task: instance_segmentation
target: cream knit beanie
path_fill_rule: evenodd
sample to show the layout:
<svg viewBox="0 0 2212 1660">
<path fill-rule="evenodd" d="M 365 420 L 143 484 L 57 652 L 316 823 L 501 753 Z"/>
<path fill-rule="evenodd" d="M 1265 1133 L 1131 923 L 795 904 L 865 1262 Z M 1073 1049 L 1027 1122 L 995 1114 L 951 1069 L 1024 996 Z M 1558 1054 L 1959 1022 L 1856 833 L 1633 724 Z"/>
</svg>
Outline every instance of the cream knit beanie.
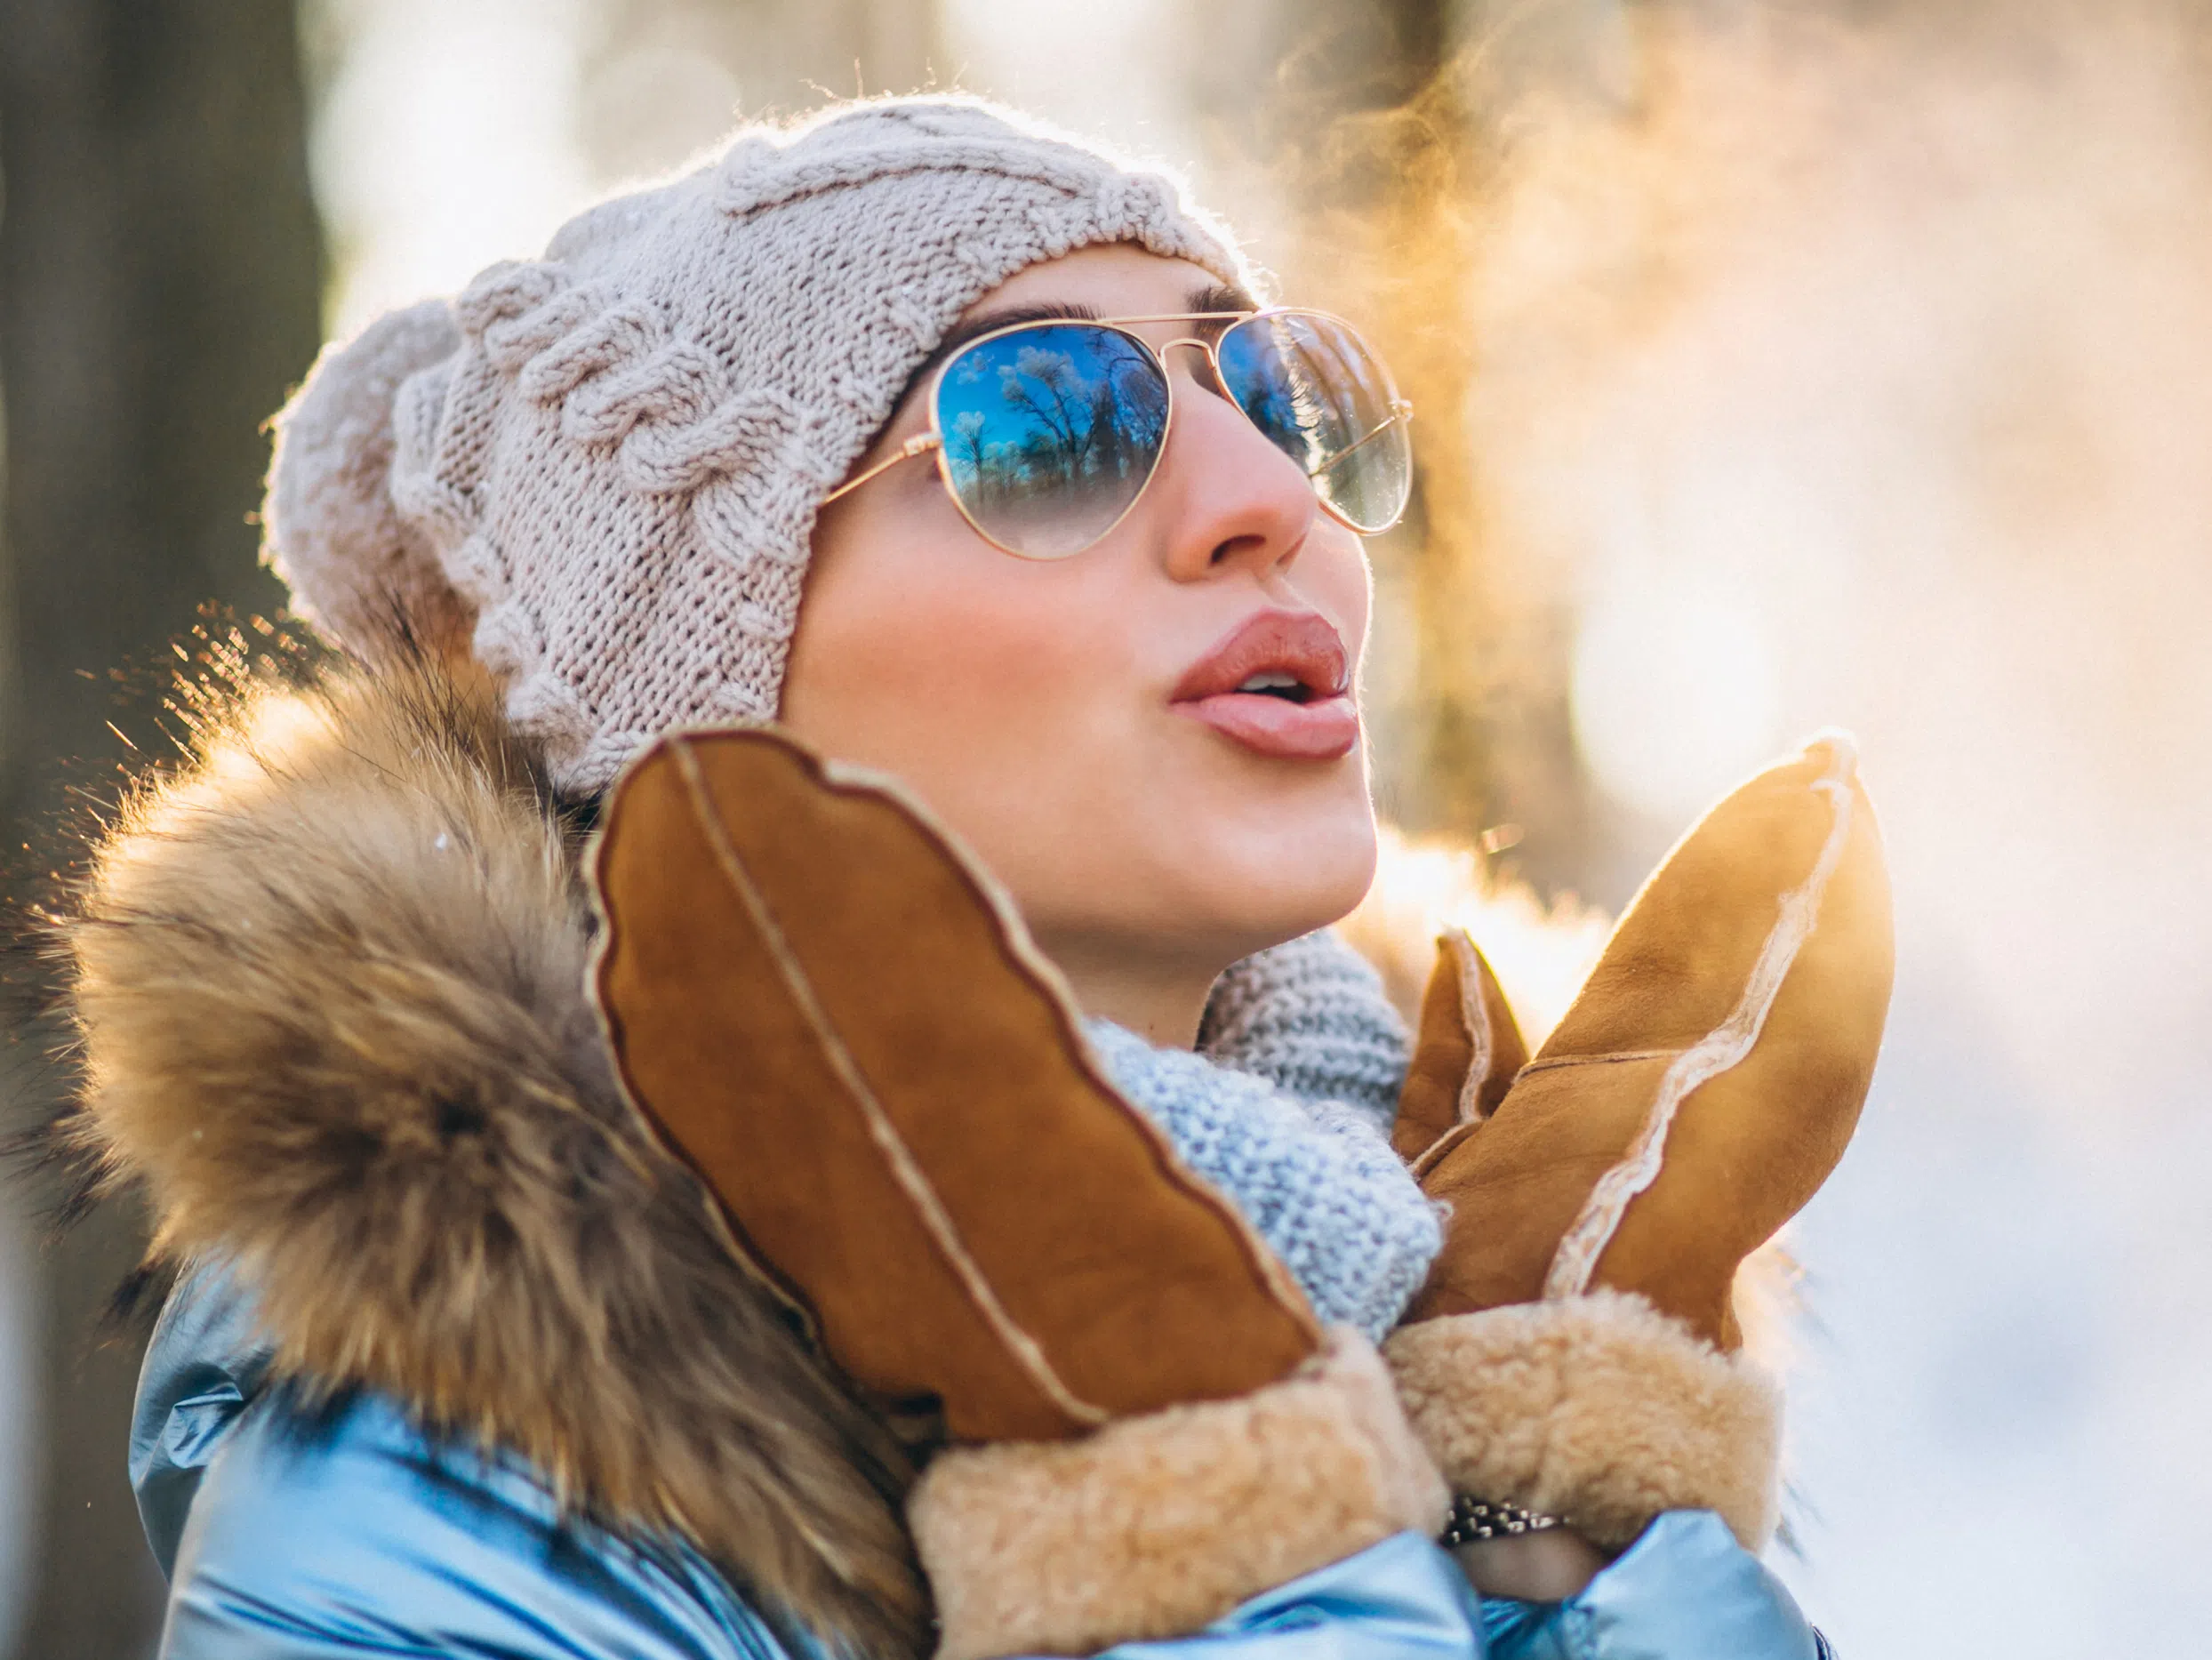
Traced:
<svg viewBox="0 0 2212 1660">
<path fill-rule="evenodd" d="M 669 183 L 602 203 L 561 229 L 541 260 L 492 267 L 458 296 L 391 314 L 324 357 L 281 416 L 266 509 L 267 555 L 305 618 L 345 646 L 374 657 L 403 626 L 421 638 L 471 647 L 504 686 L 509 718 L 545 746 L 559 783 L 597 790 L 654 734 L 680 723 L 767 720 L 775 713 L 817 507 L 887 419 L 906 381 L 965 309 L 1022 267 L 1090 245 L 1126 241 L 1248 285 L 1252 277 L 1226 237 L 1182 203 L 1173 185 L 976 100 L 924 97 L 845 107 L 797 129 L 741 131 L 719 158 Z"/>
</svg>

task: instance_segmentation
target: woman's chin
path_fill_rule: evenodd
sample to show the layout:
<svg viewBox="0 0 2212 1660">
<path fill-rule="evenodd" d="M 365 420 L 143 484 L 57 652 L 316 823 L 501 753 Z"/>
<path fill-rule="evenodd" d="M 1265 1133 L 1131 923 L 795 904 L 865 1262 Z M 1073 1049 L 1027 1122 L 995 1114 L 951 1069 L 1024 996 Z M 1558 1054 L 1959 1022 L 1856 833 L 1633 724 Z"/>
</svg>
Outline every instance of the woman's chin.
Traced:
<svg viewBox="0 0 2212 1660">
<path fill-rule="evenodd" d="M 1372 883 L 1378 856 L 1376 827 L 1357 758 L 1347 767 L 1318 768 L 1291 789 L 1278 774 L 1255 790 L 1252 778 L 1176 777 L 1172 769 L 1157 769 L 1144 788 L 1092 790 L 1081 802 L 1030 791 L 1001 814 L 974 814 L 980 851 L 1006 883 L 1035 934 L 1072 955 L 1227 964 L 1336 922 L 1358 906 Z"/>
<path fill-rule="evenodd" d="M 1300 936 L 1340 920 L 1358 906 L 1373 882 L 1378 855 L 1374 823 L 1362 795 L 1358 811 L 1325 814 L 1219 838 L 1210 859 L 1194 846 L 1182 887 L 1190 918 L 1209 917 L 1222 937 L 1241 943 L 1238 957 Z"/>
</svg>

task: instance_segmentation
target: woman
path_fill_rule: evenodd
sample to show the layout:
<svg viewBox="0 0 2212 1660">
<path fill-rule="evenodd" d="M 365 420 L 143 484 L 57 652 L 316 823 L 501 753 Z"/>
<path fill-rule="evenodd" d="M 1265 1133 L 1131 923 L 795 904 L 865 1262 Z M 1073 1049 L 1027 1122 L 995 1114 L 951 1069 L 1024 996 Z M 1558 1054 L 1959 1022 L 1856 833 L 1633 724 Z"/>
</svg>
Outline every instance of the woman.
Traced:
<svg viewBox="0 0 2212 1660">
<path fill-rule="evenodd" d="M 1398 411 L 1352 336 L 1320 339 L 1373 397 L 1345 396 L 1323 467 L 1294 459 L 1316 431 L 1266 333 L 1227 336 L 1255 301 L 1238 256 L 1160 181 L 963 100 L 853 107 L 791 133 L 750 132 L 693 174 L 583 214 L 534 262 L 493 269 L 461 296 L 392 317 L 323 362 L 282 423 L 268 511 L 271 555 L 303 614 L 360 660 L 313 687 L 210 709 L 199 766 L 148 789 L 101 852 L 70 932 L 90 1085 L 79 1133 L 152 1196 L 158 1255 L 187 1270 L 148 1354 L 131 1456 L 149 1538 L 172 1581 L 166 1656 L 916 1654 L 932 1643 L 902 1505 L 926 1436 L 840 1377 L 619 1087 L 585 982 L 593 925 L 576 858 L 622 766 L 670 728 L 773 719 L 828 755 L 894 773 L 991 872 L 1086 1017 L 1095 1059 L 1292 1278 L 1302 1303 L 1370 1357 L 1431 1269 L 1438 1215 L 1384 1141 L 1407 1056 L 1374 976 L 1324 934 L 1366 887 L 1375 854 L 1355 700 L 1369 590 L 1359 537 L 1402 507 Z M 1534 1600 L 1478 1600 L 1421 1523 L 1348 1533 L 1286 1584 L 1247 1584 L 1182 1641 L 1271 1651 L 1481 1653 L 1515 1654 L 1811 1656 L 1815 1643 L 1778 1586 L 1711 1514 L 1666 1514 L 1610 1563 L 1558 1530 Z M 960 419 L 963 373 L 1009 408 L 1030 402 L 1014 438 Z M 1062 339 L 1013 325 L 1162 317 Z M 1271 1536 L 1269 1517 L 1223 1513 L 1221 1536 Z M 1383 1439 L 1413 1447 L 1387 1399 Z"/>
</svg>

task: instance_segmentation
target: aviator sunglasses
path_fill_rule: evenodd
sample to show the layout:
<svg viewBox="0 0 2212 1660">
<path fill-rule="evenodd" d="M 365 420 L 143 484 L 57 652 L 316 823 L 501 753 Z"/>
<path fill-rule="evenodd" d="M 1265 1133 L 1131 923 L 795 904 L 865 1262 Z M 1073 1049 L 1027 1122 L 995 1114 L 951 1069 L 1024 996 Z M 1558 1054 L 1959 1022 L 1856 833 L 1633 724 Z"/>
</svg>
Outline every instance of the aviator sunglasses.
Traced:
<svg viewBox="0 0 2212 1660">
<path fill-rule="evenodd" d="M 1386 367 L 1347 323 L 1318 310 L 1273 309 L 1017 323 L 980 336 L 954 352 L 937 371 L 929 396 L 930 429 L 823 498 L 831 502 L 901 462 L 934 452 L 941 481 L 967 523 L 993 545 L 1026 559 L 1057 559 L 1078 554 L 1106 537 L 1135 504 L 1156 469 L 1167 438 L 1175 397 L 1165 356 L 1181 347 L 1201 352 L 1221 392 L 1306 475 L 1323 509 L 1355 533 L 1369 536 L 1391 527 L 1404 513 L 1413 484 L 1408 403 L 1399 397 Z M 1213 325 L 1219 332 L 1173 339 L 1156 349 L 1129 325 L 1169 323 Z"/>
</svg>

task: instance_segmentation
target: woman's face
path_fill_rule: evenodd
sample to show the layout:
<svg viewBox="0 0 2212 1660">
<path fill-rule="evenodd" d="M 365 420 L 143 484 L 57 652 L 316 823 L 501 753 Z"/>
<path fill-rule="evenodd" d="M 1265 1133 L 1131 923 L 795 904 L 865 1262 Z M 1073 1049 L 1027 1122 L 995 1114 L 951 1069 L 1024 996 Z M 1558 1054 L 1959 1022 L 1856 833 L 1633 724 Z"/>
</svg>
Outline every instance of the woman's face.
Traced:
<svg viewBox="0 0 2212 1660">
<path fill-rule="evenodd" d="M 1145 966 L 1208 977 L 1239 957 L 1337 919 L 1358 902 L 1374 873 L 1374 834 L 1356 697 L 1370 604 L 1369 574 L 1358 538 L 1321 512 L 1302 472 L 1213 388 L 1201 354 L 1180 348 L 1166 354 L 1175 406 L 1159 466 L 1136 505 L 1102 542 L 1062 560 L 1030 561 L 999 550 L 966 523 L 927 459 L 906 461 L 825 508 L 813 536 L 812 565 L 783 692 L 781 719 L 824 754 L 896 774 L 985 861 L 1009 889 L 1042 949 L 1076 979 Z M 973 308 L 963 323 L 1041 310 L 1104 318 L 1194 310 L 1216 283 L 1201 267 L 1114 245 L 1025 269 Z M 859 467 L 870 466 L 929 426 L 926 373 Z M 1157 345 L 1198 332 L 1190 325 L 1139 325 L 1136 331 Z M 1291 696 L 1235 689 L 1259 678 Z"/>
</svg>

